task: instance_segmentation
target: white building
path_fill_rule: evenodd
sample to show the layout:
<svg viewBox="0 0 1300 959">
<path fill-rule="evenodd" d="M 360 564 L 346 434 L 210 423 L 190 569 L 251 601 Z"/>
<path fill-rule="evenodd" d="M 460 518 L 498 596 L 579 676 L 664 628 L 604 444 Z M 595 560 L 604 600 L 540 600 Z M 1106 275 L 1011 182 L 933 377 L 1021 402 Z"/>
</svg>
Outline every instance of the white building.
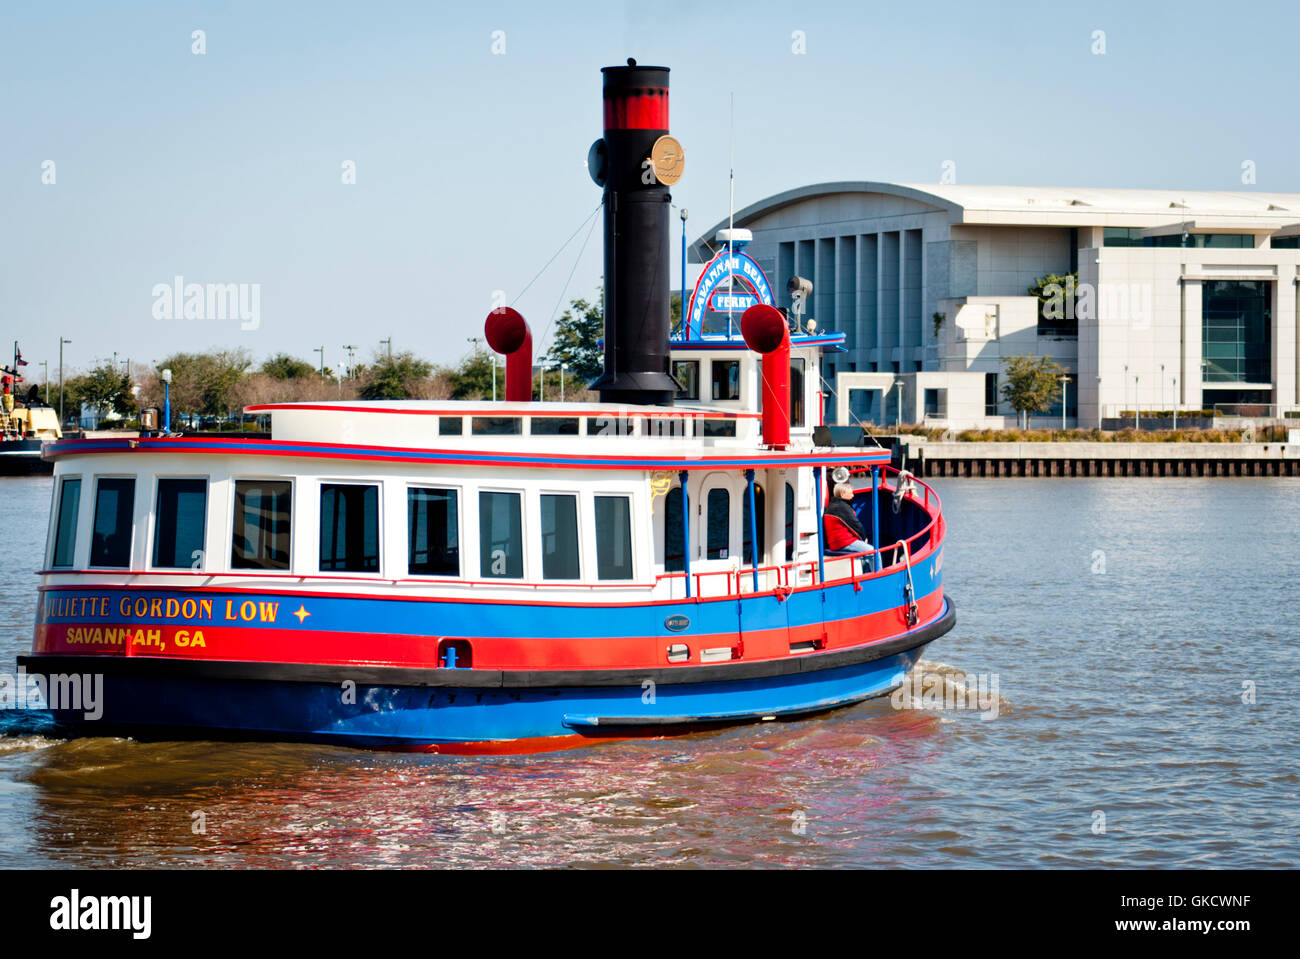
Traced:
<svg viewBox="0 0 1300 959">
<path fill-rule="evenodd" d="M 807 313 L 820 329 L 846 332 L 848 351 L 827 362 L 828 419 L 835 420 L 836 408 L 864 422 L 936 422 L 960 427 L 1009 425 L 1015 421 L 998 388 L 1007 356 L 1048 354 L 1070 373 L 1065 405 L 1068 424 L 1090 427 L 1123 411 L 1200 410 L 1223 404 L 1260 404 L 1273 416 L 1300 407 L 1300 344 L 1296 286 L 1300 275 L 1300 194 L 1090 189 L 837 182 L 792 189 L 737 211 L 733 223 L 754 233 L 747 250 L 766 270 L 781 306 L 791 306 L 785 283 L 796 274 L 815 284 Z M 1048 273 L 1077 275 L 1077 299 L 1062 296 L 1049 315 L 1028 288 Z M 717 251 L 714 236 L 725 220 L 693 244 L 690 258 L 704 263 Z M 1061 421 L 1060 401 L 1037 425 Z"/>
</svg>

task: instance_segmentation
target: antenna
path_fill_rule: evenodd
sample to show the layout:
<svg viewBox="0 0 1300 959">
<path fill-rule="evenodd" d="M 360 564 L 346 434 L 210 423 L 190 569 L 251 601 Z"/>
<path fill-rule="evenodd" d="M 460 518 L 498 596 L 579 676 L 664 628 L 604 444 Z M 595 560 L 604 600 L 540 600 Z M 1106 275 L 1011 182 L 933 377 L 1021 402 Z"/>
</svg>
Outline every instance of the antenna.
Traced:
<svg viewBox="0 0 1300 959">
<path fill-rule="evenodd" d="M 730 95 L 730 143 L 729 174 L 728 265 L 729 269 L 728 280 L 728 293 L 734 293 L 734 262 L 732 258 L 734 254 L 734 193 L 734 90 Z M 728 322 L 728 337 L 732 336 L 732 331 L 734 312 L 734 299 L 729 297 Z"/>
</svg>

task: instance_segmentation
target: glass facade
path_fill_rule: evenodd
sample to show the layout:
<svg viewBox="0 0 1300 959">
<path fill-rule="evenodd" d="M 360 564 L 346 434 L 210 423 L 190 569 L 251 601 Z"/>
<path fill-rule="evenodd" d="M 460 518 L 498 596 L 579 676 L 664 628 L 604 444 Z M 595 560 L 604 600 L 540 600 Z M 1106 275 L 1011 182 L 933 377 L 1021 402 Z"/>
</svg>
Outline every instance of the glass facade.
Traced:
<svg viewBox="0 0 1300 959">
<path fill-rule="evenodd" d="M 1182 233 L 1151 237 L 1141 237 L 1142 228 L 1122 228 L 1104 227 L 1103 244 L 1108 247 L 1203 248 L 1238 249 L 1253 249 L 1255 245 L 1253 234 L 1187 234 L 1185 243 Z"/>
<path fill-rule="evenodd" d="M 1271 382 L 1271 296 L 1270 283 L 1265 281 L 1222 281 L 1205 281 L 1202 290 L 1202 342 L 1205 382 L 1235 382 L 1264 383 Z"/>
</svg>

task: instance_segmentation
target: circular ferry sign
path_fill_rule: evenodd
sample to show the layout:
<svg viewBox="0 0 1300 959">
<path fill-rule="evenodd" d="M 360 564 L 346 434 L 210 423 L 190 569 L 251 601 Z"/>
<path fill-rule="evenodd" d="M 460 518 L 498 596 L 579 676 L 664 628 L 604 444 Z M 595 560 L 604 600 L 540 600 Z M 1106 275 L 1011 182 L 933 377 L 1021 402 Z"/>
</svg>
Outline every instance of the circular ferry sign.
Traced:
<svg viewBox="0 0 1300 959">
<path fill-rule="evenodd" d="M 665 186 L 671 186 L 678 182 L 684 171 L 684 150 L 676 139 L 670 135 L 664 135 L 657 139 L 653 145 L 650 157 L 656 179 Z"/>
</svg>

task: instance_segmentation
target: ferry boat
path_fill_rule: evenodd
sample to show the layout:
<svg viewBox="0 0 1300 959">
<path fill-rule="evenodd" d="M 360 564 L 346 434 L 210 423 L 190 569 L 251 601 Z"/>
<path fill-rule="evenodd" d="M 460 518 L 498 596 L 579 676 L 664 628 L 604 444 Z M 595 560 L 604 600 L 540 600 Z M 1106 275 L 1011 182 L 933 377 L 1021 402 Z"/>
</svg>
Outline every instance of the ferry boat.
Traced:
<svg viewBox="0 0 1300 959">
<path fill-rule="evenodd" d="M 668 189 L 642 181 L 643 160 L 667 130 L 667 69 L 629 65 L 604 69 L 605 130 L 596 177 L 605 188 L 606 327 L 599 403 L 533 402 L 531 336 L 524 318 L 508 307 L 489 313 L 485 335 L 506 358 L 506 397 L 501 402 L 346 402 L 249 407 L 271 418 L 271 438 L 184 436 L 161 431 L 133 438 L 64 439 L 45 447 L 56 473 L 32 655 L 19 658 L 22 669 L 48 677 L 103 676 L 103 693 L 93 715 L 66 701 L 51 704 L 55 721 L 70 734 L 162 738 L 260 738 L 447 753 L 535 752 L 609 739 L 667 735 L 714 726 L 809 716 L 892 692 L 929 644 L 953 627 L 956 612 L 941 583 L 945 522 L 934 490 L 890 465 L 890 452 L 865 440 L 834 447 L 820 423 L 820 358 L 842 349 L 843 335 L 796 328 L 768 302 L 747 307 L 737 329 L 710 332 L 694 316 L 673 336 L 668 325 Z M 837 483 L 847 483 L 873 548 L 845 555 L 828 551 L 824 507 Z"/>
<path fill-rule="evenodd" d="M 53 465 L 41 457 L 41 450 L 44 442 L 60 438 L 62 434 L 57 416 L 52 408 L 41 402 L 37 389 L 33 386 L 23 398 L 16 395 L 16 387 L 22 382 L 21 367 L 26 365 L 15 342 L 13 366 L 0 368 L 0 476 L 47 474 L 53 473 Z"/>
</svg>

